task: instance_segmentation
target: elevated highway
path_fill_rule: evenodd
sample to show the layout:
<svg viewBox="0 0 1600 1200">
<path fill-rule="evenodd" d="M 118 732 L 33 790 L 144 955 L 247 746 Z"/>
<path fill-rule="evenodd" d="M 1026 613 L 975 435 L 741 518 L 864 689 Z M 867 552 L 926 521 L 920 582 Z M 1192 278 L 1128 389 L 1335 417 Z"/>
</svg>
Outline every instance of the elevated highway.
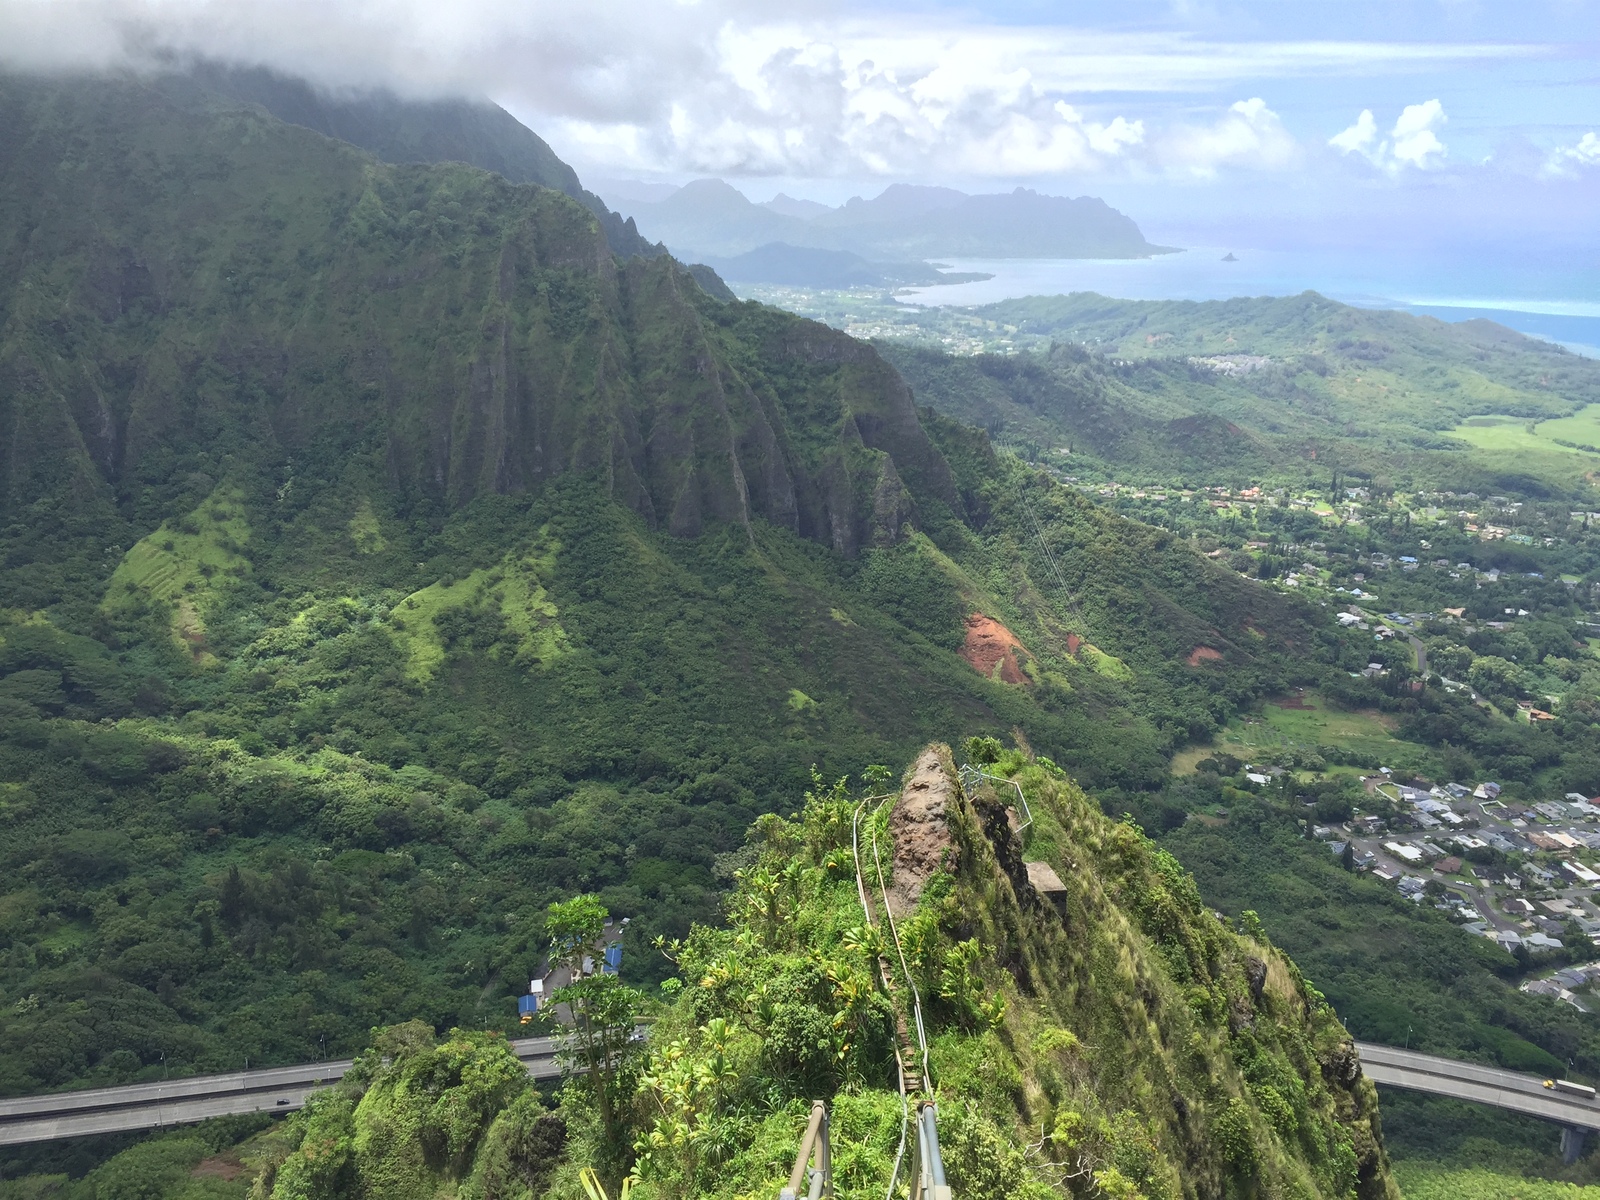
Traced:
<svg viewBox="0 0 1600 1200">
<path fill-rule="evenodd" d="M 1359 1041 L 1356 1045 L 1364 1074 L 1376 1083 L 1495 1106 L 1563 1125 L 1562 1150 L 1569 1163 L 1579 1157 L 1587 1134 L 1600 1130 L 1600 1101 L 1581 1095 L 1544 1087 L 1544 1077 L 1532 1075 Z"/>
<path fill-rule="evenodd" d="M 337 1060 L 286 1067 L 244 1071 L 109 1088 L 0 1099 L 0 1146 L 189 1124 L 220 1116 L 270 1112 L 283 1113 L 302 1108 L 310 1092 L 337 1082 L 353 1066 L 353 1060 Z M 535 1080 L 560 1076 L 556 1056 L 557 1038 L 512 1039 L 511 1046 Z"/>
<path fill-rule="evenodd" d="M 292 1111 L 303 1107 L 310 1092 L 337 1083 L 354 1063 L 349 1059 L 185 1078 L 157 1083 L 0 1099 L 0 1146 L 190 1124 L 218 1116 Z M 1357 1042 L 1364 1074 L 1376 1083 L 1495 1106 L 1554 1122 L 1565 1128 L 1563 1147 L 1573 1154 L 1586 1135 L 1600 1130 L 1600 1101 L 1543 1087 L 1544 1078 L 1371 1043 Z M 512 1048 L 534 1079 L 558 1078 L 557 1038 L 513 1039 Z"/>
</svg>

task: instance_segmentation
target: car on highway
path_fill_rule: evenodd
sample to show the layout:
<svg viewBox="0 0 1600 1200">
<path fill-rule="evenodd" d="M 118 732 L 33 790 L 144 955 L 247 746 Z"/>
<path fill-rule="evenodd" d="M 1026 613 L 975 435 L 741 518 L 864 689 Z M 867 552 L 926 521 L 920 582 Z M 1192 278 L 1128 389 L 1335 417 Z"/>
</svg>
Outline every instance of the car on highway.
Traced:
<svg viewBox="0 0 1600 1200">
<path fill-rule="evenodd" d="M 1595 1087 L 1563 1079 L 1545 1079 L 1542 1086 L 1547 1089 L 1557 1090 L 1594 1101 L 1597 1097 L 1597 1091 Z"/>
</svg>

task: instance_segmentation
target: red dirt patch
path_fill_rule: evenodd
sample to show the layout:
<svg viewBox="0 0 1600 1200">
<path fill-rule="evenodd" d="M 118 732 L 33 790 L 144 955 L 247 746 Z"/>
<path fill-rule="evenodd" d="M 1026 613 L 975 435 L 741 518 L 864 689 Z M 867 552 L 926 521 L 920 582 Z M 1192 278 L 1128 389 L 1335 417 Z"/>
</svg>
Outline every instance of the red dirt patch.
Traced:
<svg viewBox="0 0 1600 1200">
<path fill-rule="evenodd" d="M 1001 681 L 1009 684 L 1026 685 L 1031 682 L 1021 669 L 1017 651 L 1027 654 L 1025 648 L 1015 634 L 998 621 L 979 613 L 974 613 L 965 618 L 966 631 L 961 656 L 981 674 L 992 678 L 998 666 Z"/>
<path fill-rule="evenodd" d="M 1066 639 L 1067 646 L 1069 654 L 1076 655 L 1082 643 L 1082 638 L 1078 635 L 1074 633 L 1068 633 Z"/>
<path fill-rule="evenodd" d="M 1217 661 L 1223 658 L 1222 653 L 1212 648 L 1204 646 L 1197 646 L 1186 658 L 1187 665 L 1197 666 L 1206 661 Z"/>
</svg>

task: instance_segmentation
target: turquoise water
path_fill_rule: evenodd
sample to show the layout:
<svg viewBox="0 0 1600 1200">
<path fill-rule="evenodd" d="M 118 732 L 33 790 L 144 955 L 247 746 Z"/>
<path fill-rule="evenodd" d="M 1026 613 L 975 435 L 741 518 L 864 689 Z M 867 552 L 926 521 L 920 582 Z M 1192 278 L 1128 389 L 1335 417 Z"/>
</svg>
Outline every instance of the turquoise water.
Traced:
<svg viewBox="0 0 1600 1200">
<path fill-rule="evenodd" d="M 1236 297 L 1291 295 L 1310 290 L 1359 306 L 1405 309 L 1453 321 L 1483 317 L 1600 357 L 1600 266 L 1581 253 L 1568 261 L 1540 261 L 1506 256 L 1498 263 L 1372 252 L 1255 250 L 1233 247 L 1202 247 L 1140 260 L 947 260 L 951 270 L 990 272 L 991 280 L 911 290 L 900 296 L 904 302 L 927 305 L 974 305 L 1023 296 L 1090 291 L 1125 299 L 1216 300 Z"/>
</svg>

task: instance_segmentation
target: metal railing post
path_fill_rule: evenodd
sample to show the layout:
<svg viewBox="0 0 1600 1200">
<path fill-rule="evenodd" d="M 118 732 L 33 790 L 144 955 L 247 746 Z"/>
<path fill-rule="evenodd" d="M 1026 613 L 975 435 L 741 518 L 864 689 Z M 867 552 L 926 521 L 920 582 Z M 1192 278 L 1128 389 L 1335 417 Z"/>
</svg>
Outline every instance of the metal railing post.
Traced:
<svg viewBox="0 0 1600 1200">
<path fill-rule="evenodd" d="M 779 1194 L 779 1200 L 799 1200 L 803 1184 L 807 1200 L 831 1199 L 834 1195 L 831 1165 L 831 1140 L 829 1134 L 829 1120 L 825 1104 L 820 1100 L 814 1102 L 789 1181 Z M 813 1157 L 816 1165 L 812 1166 Z"/>
<path fill-rule="evenodd" d="M 1013 780 L 980 770 L 969 763 L 961 766 L 958 771 L 962 787 L 969 799 L 974 786 L 973 779 L 987 779 L 1010 786 L 1015 790 L 1021 807 L 1021 819 L 1016 832 L 1020 834 L 1031 826 L 1033 819 L 1032 813 L 1020 784 Z"/>
<path fill-rule="evenodd" d="M 912 1200 L 952 1200 L 952 1192 L 946 1182 L 938 1138 L 936 1105 L 931 1101 L 922 1105 L 918 1113 L 917 1168 L 913 1176 Z"/>
</svg>

